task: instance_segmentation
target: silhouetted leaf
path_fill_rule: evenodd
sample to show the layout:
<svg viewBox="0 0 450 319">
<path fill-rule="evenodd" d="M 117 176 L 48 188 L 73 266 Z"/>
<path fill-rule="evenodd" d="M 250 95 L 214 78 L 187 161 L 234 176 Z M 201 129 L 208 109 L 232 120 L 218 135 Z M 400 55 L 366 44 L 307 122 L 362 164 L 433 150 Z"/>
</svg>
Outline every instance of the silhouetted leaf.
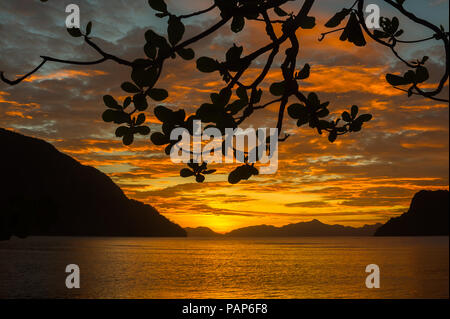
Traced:
<svg viewBox="0 0 450 319">
<path fill-rule="evenodd" d="M 128 93 L 137 93 L 141 92 L 141 89 L 140 89 L 132 83 L 130 82 L 124 82 L 121 86 L 122 90 L 123 90 Z"/>
<path fill-rule="evenodd" d="M 355 119 L 355 118 L 358 113 L 359 109 L 357 105 L 352 105 L 351 110 L 351 118 L 354 119 Z"/>
<path fill-rule="evenodd" d="M 279 82 L 273 83 L 270 87 L 270 91 L 272 95 L 277 96 L 281 96 L 284 94 L 285 90 L 285 85 L 284 80 L 283 82 Z"/>
<path fill-rule="evenodd" d="M 135 127 L 135 131 L 140 134 L 143 135 L 148 135 L 150 132 L 151 131 L 149 127 L 145 126 L 137 126 L 139 127 Z"/>
<path fill-rule="evenodd" d="M 305 65 L 302 69 L 297 75 L 297 79 L 303 80 L 304 79 L 308 78 L 310 75 L 310 66 L 309 64 L 305 64 Z"/>
<path fill-rule="evenodd" d="M 131 97 L 126 97 L 124 101 L 123 106 L 124 109 L 128 107 L 130 105 L 132 101 Z"/>
<path fill-rule="evenodd" d="M 170 142 L 170 140 L 167 136 L 160 132 L 156 132 L 151 135 L 151 140 L 153 144 L 158 145 L 164 145 Z"/>
<path fill-rule="evenodd" d="M 162 122 L 165 122 L 170 121 L 171 117 L 172 117 L 173 111 L 166 107 L 160 105 L 155 108 L 154 111 L 155 116 Z"/>
<path fill-rule="evenodd" d="M 147 42 L 144 47 L 144 51 L 147 56 L 152 59 L 154 59 L 156 57 L 157 51 L 157 47 L 154 45 L 148 42 Z"/>
<path fill-rule="evenodd" d="M 417 67 L 416 72 L 415 82 L 417 83 L 421 83 L 429 79 L 429 73 L 426 67 L 422 66 L 418 66 L 420 67 Z"/>
<path fill-rule="evenodd" d="M 153 87 L 157 80 L 158 74 L 156 67 L 152 67 L 147 69 L 145 69 L 138 67 L 134 67 L 131 76 L 132 79 L 140 88 L 145 87 Z M 131 92 L 134 93 L 136 92 Z"/>
<path fill-rule="evenodd" d="M 168 92 L 164 89 L 156 89 L 154 88 L 148 91 L 148 95 L 154 100 L 157 101 L 161 101 L 165 100 L 168 96 Z"/>
<path fill-rule="evenodd" d="M 234 17 L 231 24 L 231 30 L 236 33 L 240 32 L 243 29 L 245 25 L 245 18 L 242 16 L 234 16 Z"/>
<path fill-rule="evenodd" d="M 187 177 L 194 176 L 195 173 L 191 170 L 187 168 L 184 168 L 180 170 L 180 176 L 185 178 Z"/>
<path fill-rule="evenodd" d="M 196 182 L 201 183 L 203 183 L 205 179 L 205 176 L 204 176 L 200 174 L 196 176 Z"/>
<path fill-rule="evenodd" d="M 92 30 L 92 22 L 89 22 L 87 25 L 86 30 L 86 34 L 87 36 L 90 35 L 90 34 Z"/>
<path fill-rule="evenodd" d="M 185 49 L 186 48 L 182 48 L 177 51 L 177 52 L 180 56 L 181 57 L 185 60 L 190 60 L 194 59 L 195 55 L 195 54 L 194 50 L 189 48 Z"/>
<path fill-rule="evenodd" d="M 146 117 L 144 113 L 141 113 L 141 115 L 140 113 L 136 119 L 136 126 L 138 126 L 144 123 L 146 119 Z"/>
<path fill-rule="evenodd" d="M 108 122 L 113 122 L 115 118 L 115 113 L 117 112 L 111 109 L 107 109 L 102 115 L 102 117 L 103 121 Z"/>
<path fill-rule="evenodd" d="M 332 130 L 329 134 L 328 139 L 332 144 L 337 138 L 337 131 L 335 130 Z"/>
<path fill-rule="evenodd" d="M 364 115 L 360 115 L 357 120 L 358 121 L 363 122 L 367 122 L 371 120 L 372 119 L 372 115 L 370 114 L 362 114 Z"/>
<path fill-rule="evenodd" d="M 291 105 L 287 108 L 287 109 L 289 116 L 294 119 L 298 119 L 302 118 L 307 117 L 308 113 L 306 108 L 305 106 L 301 104 L 296 103 Z"/>
<path fill-rule="evenodd" d="M 71 28 L 67 28 L 68 33 L 73 37 L 80 37 L 84 34 L 82 34 L 80 29 L 78 28 L 74 28 L 75 27 Z"/>
<path fill-rule="evenodd" d="M 307 16 L 308 17 L 304 17 L 300 22 L 300 27 L 304 29 L 310 29 L 314 28 L 315 24 L 315 17 L 311 17 Z"/>
<path fill-rule="evenodd" d="M 185 31 L 185 27 L 183 23 L 182 24 L 181 19 L 175 16 L 171 16 L 169 19 L 168 26 L 168 34 L 169 42 L 174 46 L 181 40 L 183 36 Z"/>
<path fill-rule="evenodd" d="M 128 134 L 129 130 L 129 127 L 123 126 L 121 126 L 117 128 L 115 132 L 116 137 L 122 137 L 127 134 Z"/>
<path fill-rule="evenodd" d="M 349 20 L 340 38 L 341 41 L 345 41 L 347 40 L 352 43 L 353 43 L 357 46 L 365 46 L 366 42 L 356 15 L 354 12 L 352 12 Z"/>
<path fill-rule="evenodd" d="M 341 23 L 345 18 L 351 11 L 351 10 L 345 8 L 338 12 L 324 25 L 329 28 L 334 28 L 340 25 Z"/>
<path fill-rule="evenodd" d="M 119 110 L 121 109 L 121 107 L 114 98 L 110 95 L 106 95 L 102 97 L 104 98 L 103 99 L 105 104 L 108 108 Z"/>
<path fill-rule="evenodd" d="M 395 86 L 410 84 L 413 82 L 410 80 L 406 80 L 404 77 L 392 74 L 387 74 L 386 77 L 387 82 L 392 85 Z"/>
<path fill-rule="evenodd" d="M 125 136 L 124 134 L 122 141 L 123 139 L 123 144 L 128 146 L 132 144 L 134 140 L 134 135 L 132 134 L 126 134 Z"/>
<path fill-rule="evenodd" d="M 135 106 L 137 110 L 142 111 L 146 110 L 148 107 L 147 99 L 146 98 L 145 94 L 141 93 L 134 95 L 133 100 Z"/>
<path fill-rule="evenodd" d="M 388 38 L 390 35 L 387 33 L 383 31 L 379 30 L 374 30 L 373 33 L 374 36 L 379 39 L 386 38 Z"/>
<path fill-rule="evenodd" d="M 202 57 L 197 60 L 197 68 L 202 72 L 206 73 L 210 73 L 216 71 L 218 68 L 218 62 L 211 58 L 207 57 Z"/>
<path fill-rule="evenodd" d="M 167 7 L 166 3 L 162 0 L 150 0 L 148 1 L 151 8 L 157 11 L 163 12 L 167 12 Z"/>
</svg>

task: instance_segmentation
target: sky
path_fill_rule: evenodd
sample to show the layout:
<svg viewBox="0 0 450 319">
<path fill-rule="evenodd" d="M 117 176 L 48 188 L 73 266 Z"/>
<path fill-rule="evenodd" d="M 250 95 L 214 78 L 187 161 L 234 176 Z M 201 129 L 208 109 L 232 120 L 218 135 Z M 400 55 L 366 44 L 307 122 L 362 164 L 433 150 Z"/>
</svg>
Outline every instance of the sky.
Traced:
<svg viewBox="0 0 450 319">
<path fill-rule="evenodd" d="M 281 225 L 317 219 L 325 223 L 355 226 L 383 222 L 406 211 L 414 193 L 422 189 L 449 189 L 449 122 L 448 103 L 433 101 L 416 96 L 408 98 L 404 93 L 392 88 L 384 79 L 386 73 L 404 73 L 407 69 L 394 58 L 389 50 L 369 40 L 367 47 L 361 48 L 339 41 L 339 33 L 329 35 L 321 42 L 317 41 L 321 32 L 329 31 L 323 25 L 336 12 L 352 4 L 353 0 L 316 0 L 310 15 L 316 16 L 316 28 L 298 31 L 301 48 L 297 63 L 299 68 L 306 63 L 311 64 L 311 77 L 301 85 L 304 92 L 316 92 L 322 101 L 329 101 L 332 118 L 356 103 L 364 113 L 371 113 L 374 117 L 360 132 L 344 136 L 331 145 L 326 138 L 307 128 L 297 128 L 294 120 L 286 117 L 283 130 L 293 135 L 285 142 L 280 144 L 279 168 L 276 174 L 259 176 L 232 186 L 227 181 L 228 172 L 234 168 L 235 164 L 211 165 L 218 171 L 201 184 L 179 176 L 181 165 L 172 163 L 160 147 L 154 146 L 147 137 L 140 137 L 130 146 L 125 146 L 114 135 L 116 126 L 102 122 L 101 115 L 105 109 L 102 98 L 106 93 L 123 100 L 125 94 L 120 88 L 121 83 L 129 80 L 130 70 L 113 62 L 84 67 L 49 63 L 37 73 L 19 85 L 12 87 L 0 82 L 0 127 L 43 139 L 84 164 L 96 167 L 114 180 L 129 197 L 152 205 L 170 219 L 185 227 L 207 226 L 221 233 L 240 227 L 261 224 Z M 82 39 L 70 37 L 65 28 L 65 7 L 72 2 L 80 6 L 82 26 L 93 21 L 92 39 L 106 52 L 131 60 L 143 56 L 144 34 L 148 28 L 165 35 L 167 22 L 156 17 L 146 0 L 119 0 L 97 1 L 92 0 L 60 1 L 2 0 L 0 4 L 0 70 L 11 78 L 28 72 L 41 62 L 39 56 L 46 55 L 57 58 L 89 61 L 99 57 Z M 187 62 L 178 58 L 168 62 L 158 86 L 169 90 L 170 96 L 163 104 L 174 110 L 182 108 L 192 112 L 201 104 L 209 101 L 209 94 L 220 90 L 224 86 L 217 73 L 205 74 L 196 70 L 194 61 Z M 192 46 L 198 57 L 205 55 L 223 59 L 226 51 L 234 43 L 244 46 L 244 54 L 269 43 L 262 22 L 251 22 L 240 34 L 231 33 L 229 25 Z M 436 40 L 401 48 L 401 54 L 410 60 L 430 56 L 427 66 L 432 74 L 425 87 L 433 88 L 443 71 L 444 50 Z M 405 6 L 416 14 L 448 29 L 448 0 L 407 1 Z M 186 38 L 197 34 L 218 20 L 217 10 L 202 16 L 186 20 Z M 212 0 L 180 1 L 166 1 L 171 11 L 177 14 L 188 13 L 210 7 Z M 244 127 L 276 127 L 277 111 L 275 106 L 258 112 Z M 400 18 L 401 27 L 406 30 L 401 39 L 410 40 L 433 35 L 428 31 Z M 264 98 L 269 99 L 268 86 L 281 78 L 277 59 L 264 84 Z M 146 122 L 154 132 L 160 130 L 160 123 L 153 115 L 152 108 L 162 103 L 151 102 Z M 265 59 L 259 59 L 252 64 L 248 79 L 259 71 Z M 382 17 L 401 16 L 384 5 L 380 5 Z M 297 0 L 282 7 L 287 11 L 296 11 L 303 1 Z"/>
</svg>

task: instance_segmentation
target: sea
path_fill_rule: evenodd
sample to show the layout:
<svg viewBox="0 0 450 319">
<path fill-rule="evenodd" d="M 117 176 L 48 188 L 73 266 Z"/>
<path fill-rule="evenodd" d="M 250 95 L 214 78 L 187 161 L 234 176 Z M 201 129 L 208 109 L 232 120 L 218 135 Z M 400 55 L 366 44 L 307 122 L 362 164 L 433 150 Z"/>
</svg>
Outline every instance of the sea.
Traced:
<svg viewBox="0 0 450 319">
<path fill-rule="evenodd" d="M 307 237 L 285 238 L 173 238 L 32 237 L 25 239 L 15 239 L 0 242 L 0 298 L 137 298 L 141 299 L 216 298 L 222 299 L 257 298 L 309 299 L 336 298 L 449 298 L 449 237 Z M 79 270 L 79 288 L 68 289 L 65 279 L 75 273 L 66 272 L 68 265 L 76 265 Z M 365 271 L 368 265 L 376 265 L 379 270 L 379 288 L 367 288 L 366 278 L 374 273 Z"/>
</svg>

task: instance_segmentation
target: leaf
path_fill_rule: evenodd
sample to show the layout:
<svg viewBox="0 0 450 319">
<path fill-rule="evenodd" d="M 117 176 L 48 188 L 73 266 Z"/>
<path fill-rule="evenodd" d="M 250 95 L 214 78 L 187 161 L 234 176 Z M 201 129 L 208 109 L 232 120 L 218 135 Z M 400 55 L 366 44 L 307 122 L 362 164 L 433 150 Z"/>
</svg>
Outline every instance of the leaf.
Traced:
<svg viewBox="0 0 450 319">
<path fill-rule="evenodd" d="M 355 119 L 357 114 L 358 114 L 359 109 L 357 105 L 352 105 L 351 110 L 351 118 L 354 119 Z"/>
<path fill-rule="evenodd" d="M 131 75 L 132 80 L 141 88 L 144 87 L 153 87 L 157 80 L 158 74 L 156 67 L 152 67 L 147 69 L 144 69 L 140 67 L 134 67 L 132 72 Z"/>
<path fill-rule="evenodd" d="M 397 75 L 391 74 L 387 74 L 386 77 L 387 82 L 393 86 L 396 86 L 410 84 L 413 82 L 409 80 L 407 80 L 403 77 Z"/>
<path fill-rule="evenodd" d="M 305 65 L 299 73 L 298 73 L 296 78 L 302 80 L 308 78 L 310 75 L 310 66 L 309 64 L 305 64 Z"/>
<path fill-rule="evenodd" d="M 147 99 L 146 98 L 145 94 L 141 93 L 134 95 L 133 100 L 135 106 L 137 110 L 142 111 L 146 110 L 148 107 Z"/>
<path fill-rule="evenodd" d="M 110 95 L 106 95 L 102 97 L 105 104 L 108 108 L 119 110 L 122 109 L 121 107 L 115 99 Z"/>
<path fill-rule="evenodd" d="M 304 105 L 296 103 L 291 105 L 290 105 L 287 110 L 290 117 L 294 119 L 299 119 L 303 117 L 307 116 L 307 111 Z"/>
<path fill-rule="evenodd" d="M 383 31 L 379 30 L 374 30 L 373 34 L 376 38 L 380 39 L 384 38 L 388 38 L 390 35 L 387 33 Z"/>
<path fill-rule="evenodd" d="M 157 47 L 151 43 L 147 42 L 144 47 L 144 51 L 148 58 L 149 57 L 150 59 L 154 59 L 156 56 L 157 51 Z"/>
<path fill-rule="evenodd" d="M 281 8 L 279 7 L 274 7 L 274 11 L 277 15 L 281 17 L 286 16 L 289 14 Z"/>
<path fill-rule="evenodd" d="M 283 82 L 279 82 L 273 83 L 270 87 L 270 91 L 272 95 L 277 96 L 282 96 L 285 92 L 285 85 L 284 80 Z"/>
<path fill-rule="evenodd" d="M 215 60 L 211 58 L 207 57 L 202 57 L 197 60 L 197 68 L 202 72 L 206 73 L 210 73 L 215 71 L 218 70 L 218 62 Z"/>
<path fill-rule="evenodd" d="M 322 118 L 328 116 L 330 112 L 327 108 L 324 108 L 322 109 L 318 112 L 316 114 L 317 117 Z"/>
<path fill-rule="evenodd" d="M 426 67 L 422 66 L 418 66 L 416 70 L 415 82 L 417 83 L 421 83 L 429 79 L 429 73 Z"/>
<path fill-rule="evenodd" d="M 141 115 L 140 113 L 136 119 L 136 123 L 135 121 L 136 126 L 138 126 L 144 123 L 146 119 L 146 117 L 144 113 L 141 113 Z"/>
<path fill-rule="evenodd" d="M 132 101 L 131 97 L 126 97 L 124 101 L 123 106 L 124 109 L 128 107 L 130 105 Z"/>
<path fill-rule="evenodd" d="M 304 117 L 299 119 L 298 119 L 297 123 L 296 123 L 298 127 L 300 127 L 308 123 L 309 121 L 309 117 Z"/>
<path fill-rule="evenodd" d="M 154 113 L 158 120 L 159 120 L 164 123 L 165 122 L 167 122 L 171 120 L 173 113 L 173 111 L 168 108 L 164 106 L 160 105 L 161 106 L 157 106 L 154 110 Z"/>
<path fill-rule="evenodd" d="M 401 36 L 404 32 L 403 30 L 400 30 L 396 32 L 394 36 L 397 37 Z"/>
<path fill-rule="evenodd" d="M 87 36 L 91 33 L 92 29 L 92 22 L 90 22 L 87 24 L 86 31 L 86 36 Z"/>
<path fill-rule="evenodd" d="M 349 20 L 340 38 L 341 41 L 348 41 L 356 45 L 357 46 L 365 46 L 366 42 L 360 25 L 356 15 L 354 12 L 352 12 Z"/>
<path fill-rule="evenodd" d="M 191 170 L 187 168 L 184 168 L 180 170 L 180 176 L 185 178 L 188 177 L 195 175 L 195 173 Z"/>
<path fill-rule="evenodd" d="M 304 29 L 310 29 L 314 28 L 315 24 L 315 18 L 313 17 L 305 16 L 300 22 L 300 27 Z"/>
<path fill-rule="evenodd" d="M 159 146 L 162 145 L 168 144 L 170 141 L 169 137 L 160 132 L 156 132 L 151 135 L 151 139 L 152 143 Z"/>
<path fill-rule="evenodd" d="M 351 11 L 351 10 L 345 8 L 338 12 L 324 25 L 329 28 L 334 28 L 340 25 L 341 23 L 345 18 Z"/>
<path fill-rule="evenodd" d="M 174 46 L 181 40 L 183 36 L 185 31 L 185 27 L 183 23 L 182 24 L 181 19 L 175 16 L 171 16 L 169 19 L 168 26 L 168 38 L 170 43 Z"/>
<path fill-rule="evenodd" d="M 167 7 L 166 3 L 162 0 L 150 0 L 148 1 L 151 8 L 157 11 L 163 12 L 167 12 Z"/>
<path fill-rule="evenodd" d="M 335 130 L 332 130 L 329 134 L 328 139 L 332 144 L 337 138 L 337 131 Z"/>
<path fill-rule="evenodd" d="M 240 111 L 246 106 L 248 105 L 248 101 L 242 100 L 237 100 L 227 106 L 226 110 L 230 112 L 233 115 L 237 114 Z"/>
<path fill-rule="evenodd" d="M 128 133 L 129 129 L 129 128 L 125 126 L 121 126 L 117 128 L 115 132 L 116 137 L 122 137 Z"/>
<path fill-rule="evenodd" d="M 393 17 L 393 18 L 391 22 L 391 33 L 394 34 L 398 29 L 399 25 L 399 21 L 397 17 Z"/>
<path fill-rule="evenodd" d="M 241 32 L 245 25 L 245 18 L 242 16 L 237 16 L 239 15 L 235 16 L 234 17 L 231 24 L 231 30 L 236 33 Z"/>
<path fill-rule="evenodd" d="M 72 27 L 74 28 L 67 28 L 68 33 L 73 37 L 80 37 L 84 35 L 82 34 L 80 29 L 78 28 Z"/>
<path fill-rule="evenodd" d="M 179 56 L 185 60 L 190 60 L 194 59 L 195 55 L 195 53 L 193 49 L 189 48 L 185 49 L 186 48 L 179 48 L 177 52 Z"/>
<path fill-rule="evenodd" d="M 137 126 L 139 127 L 135 127 L 136 132 L 142 135 L 148 135 L 150 132 L 151 131 L 149 127 L 147 126 Z"/>
<path fill-rule="evenodd" d="M 104 122 L 113 122 L 115 120 L 116 114 L 117 111 L 111 110 L 113 109 L 108 109 L 102 114 L 102 118 Z"/>
<path fill-rule="evenodd" d="M 203 183 L 205 179 L 205 176 L 204 176 L 200 174 L 196 176 L 196 182 L 201 183 Z"/>
<path fill-rule="evenodd" d="M 167 90 L 163 89 L 157 89 L 153 88 L 148 91 L 148 95 L 151 96 L 149 97 L 156 101 L 161 101 L 165 100 L 168 96 L 168 94 Z"/>
<path fill-rule="evenodd" d="M 130 82 L 124 82 L 121 86 L 122 90 L 123 90 L 128 93 L 137 93 L 141 92 L 141 89 L 140 89 L 132 83 Z"/>
<path fill-rule="evenodd" d="M 122 140 L 124 145 L 128 145 L 127 146 L 132 144 L 134 140 L 134 135 L 132 134 L 128 134 L 124 135 Z"/>
<path fill-rule="evenodd" d="M 360 116 L 359 116 L 357 120 L 358 121 L 363 122 L 367 122 L 371 120 L 372 119 L 372 115 L 370 114 L 364 114 Z"/>
<path fill-rule="evenodd" d="M 257 169 L 250 165 L 246 164 L 238 167 L 229 174 L 228 179 L 229 183 L 233 184 L 237 184 L 238 183 L 242 180 L 247 180 L 253 175 L 258 175 L 258 173 Z"/>
<path fill-rule="evenodd" d="M 248 96 L 247 91 L 245 87 L 241 87 L 241 85 L 236 91 L 237 96 L 242 100 L 248 102 Z"/>
<path fill-rule="evenodd" d="M 212 174 L 216 172 L 216 169 L 210 169 L 212 170 L 207 170 L 203 172 L 203 174 L 208 175 L 208 174 Z"/>
</svg>

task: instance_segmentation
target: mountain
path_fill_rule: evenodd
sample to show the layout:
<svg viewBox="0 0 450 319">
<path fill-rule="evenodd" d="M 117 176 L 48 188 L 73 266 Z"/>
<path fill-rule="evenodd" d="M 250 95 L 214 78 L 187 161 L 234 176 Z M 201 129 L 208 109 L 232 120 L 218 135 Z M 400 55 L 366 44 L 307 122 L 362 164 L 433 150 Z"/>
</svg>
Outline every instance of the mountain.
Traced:
<svg viewBox="0 0 450 319">
<path fill-rule="evenodd" d="M 53 146 L 45 141 L 21 135 L 4 129 L 0 129 L 0 164 L 2 168 L 0 190 L 0 239 L 7 239 L 12 235 L 23 237 L 29 235 L 112 236 L 186 236 L 186 232 L 179 226 L 158 213 L 152 206 L 127 198 L 123 192 L 109 177 L 93 167 L 83 165 L 72 158 L 60 152 Z"/>
<path fill-rule="evenodd" d="M 200 227 L 194 228 L 186 227 L 188 228 L 184 228 L 186 232 L 188 237 L 220 237 L 224 235 L 215 232 L 209 228 L 207 227 Z"/>
<path fill-rule="evenodd" d="M 236 229 L 226 234 L 226 236 L 235 237 L 284 237 L 317 236 L 372 236 L 377 228 L 381 226 L 381 224 L 368 225 L 358 228 L 348 226 L 336 225 L 327 225 L 315 219 L 309 222 L 302 222 L 293 224 L 289 224 L 281 227 L 266 225 L 253 226 Z"/>
<path fill-rule="evenodd" d="M 375 236 L 442 236 L 449 235 L 449 191 L 445 190 L 431 191 L 422 190 L 415 194 L 411 202 L 409 210 L 405 213 L 398 217 L 392 218 L 385 224 L 376 231 Z"/>
</svg>

